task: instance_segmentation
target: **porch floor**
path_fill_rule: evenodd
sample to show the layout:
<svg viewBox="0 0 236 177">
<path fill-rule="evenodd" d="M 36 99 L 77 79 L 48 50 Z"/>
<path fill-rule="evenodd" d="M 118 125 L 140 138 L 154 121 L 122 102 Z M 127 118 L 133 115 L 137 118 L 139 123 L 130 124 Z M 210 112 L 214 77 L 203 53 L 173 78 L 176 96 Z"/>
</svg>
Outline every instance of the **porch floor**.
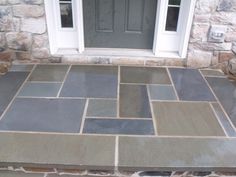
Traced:
<svg viewBox="0 0 236 177">
<path fill-rule="evenodd" d="M 228 80 L 219 70 L 203 70 L 180 68 L 154 67 L 75 65 L 14 65 L 8 73 L 0 78 L 0 165 L 5 165 L 21 163 L 32 166 L 36 164 L 42 166 L 59 166 L 109 170 L 115 168 L 122 170 L 236 170 L 236 95 L 236 83 Z"/>
</svg>

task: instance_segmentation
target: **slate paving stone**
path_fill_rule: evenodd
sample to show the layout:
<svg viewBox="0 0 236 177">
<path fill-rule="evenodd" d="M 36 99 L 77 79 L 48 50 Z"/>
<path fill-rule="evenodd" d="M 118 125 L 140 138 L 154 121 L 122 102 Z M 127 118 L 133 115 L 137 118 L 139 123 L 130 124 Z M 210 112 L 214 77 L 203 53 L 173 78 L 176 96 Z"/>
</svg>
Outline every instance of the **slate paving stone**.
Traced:
<svg viewBox="0 0 236 177">
<path fill-rule="evenodd" d="M 215 111 L 219 119 L 228 135 L 232 137 L 236 137 L 236 129 L 234 128 L 233 127 L 230 123 L 227 117 L 218 103 L 212 103 L 213 108 Z"/>
<path fill-rule="evenodd" d="M 34 65 L 12 65 L 10 69 L 8 70 L 11 72 L 30 72 L 33 68 Z"/>
<path fill-rule="evenodd" d="M 225 135 L 212 109 L 211 108 L 209 103 L 205 103 L 173 102 L 152 102 L 153 106 L 154 114 L 157 124 L 156 124 L 158 135 L 182 136 L 225 136 Z"/>
<path fill-rule="evenodd" d="M 0 122 L 0 130 L 21 131 L 27 131 L 48 132 L 53 132 L 74 133 L 79 132 L 81 122 L 83 114 L 85 104 L 85 100 L 75 99 L 54 99 L 32 98 L 17 98 L 13 103 L 10 108 L 7 112 L 3 117 L 3 118 Z"/>
<path fill-rule="evenodd" d="M 207 84 L 198 70 L 194 69 L 174 68 L 170 68 L 169 70 L 175 87 L 177 92 L 180 99 L 180 100 L 191 101 L 216 101 L 215 97 L 214 96 L 209 88 Z"/>
<path fill-rule="evenodd" d="M 50 134 L 10 133 L 0 133 L 0 163 L 11 164 L 19 164 L 23 166 L 26 164 L 30 164 L 34 167 L 35 163 L 38 168 L 47 166 L 50 164 L 52 168 L 70 168 L 76 167 L 82 170 L 84 169 L 89 170 L 91 169 L 96 170 L 114 170 L 115 146 L 115 137 L 111 136 L 92 136 L 76 135 L 54 134 Z"/>
<path fill-rule="evenodd" d="M 204 76 L 217 77 L 224 77 L 225 76 L 226 77 L 223 72 L 222 72 L 218 70 L 214 70 L 204 69 L 205 70 L 200 70 L 201 72 Z"/>
<path fill-rule="evenodd" d="M 19 172 L 18 170 L 18 172 L 6 171 L 0 171 L 0 177 L 44 177 L 44 174 L 28 174 L 23 172 Z"/>
<path fill-rule="evenodd" d="M 62 83 L 37 83 L 27 82 L 23 87 L 18 95 L 19 96 L 37 97 L 56 97 L 58 93 Z"/>
<path fill-rule="evenodd" d="M 120 117 L 137 118 L 151 118 L 150 104 L 147 92 L 147 87 L 143 85 L 131 85 L 121 84 L 120 87 L 120 99 L 119 103 L 120 113 Z"/>
<path fill-rule="evenodd" d="M 120 81 L 122 83 L 134 83 L 151 84 L 171 84 L 167 71 L 165 68 L 146 67 L 130 67 L 123 66 L 121 69 L 120 74 L 121 72 Z"/>
<path fill-rule="evenodd" d="M 0 116 L 4 111 L 13 98 L 17 92 L 18 90 L 26 79 L 29 73 L 27 72 L 8 72 L 6 75 L 0 76 Z"/>
<path fill-rule="evenodd" d="M 66 80 L 64 85 L 60 96 L 63 97 L 78 97 L 99 98 L 116 98 L 117 96 L 118 74 L 118 67 L 104 66 L 72 66 L 72 67 Z"/>
<path fill-rule="evenodd" d="M 62 82 L 64 80 L 66 73 L 69 68 L 69 66 L 67 65 L 37 65 L 30 77 L 29 80 L 30 81 L 39 81 L 56 82 Z"/>
<path fill-rule="evenodd" d="M 152 100 L 177 100 L 177 98 L 174 90 L 172 86 L 160 85 L 149 85 L 148 87 L 150 92 L 150 96 Z"/>
<path fill-rule="evenodd" d="M 154 135 L 154 130 L 152 120 L 140 120 L 116 119 L 89 119 L 87 118 L 84 126 L 83 133 L 102 134 L 114 134 L 133 135 Z"/>
<path fill-rule="evenodd" d="M 235 148 L 236 146 L 236 139 L 217 138 L 213 139 L 209 138 L 168 138 L 134 137 L 119 137 L 119 161 L 118 165 L 120 170 L 132 170 L 136 171 L 155 170 L 165 170 L 174 171 L 178 168 L 178 171 L 200 171 L 208 169 L 208 171 L 214 171 L 226 169 L 234 169 L 236 165 L 236 160 L 235 162 L 236 154 Z"/>
<path fill-rule="evenodd" d="M 92 116 L 99 117 L 117 117 L 117 102 L 116 100 L 112 100 L 94 99 L 90 99 L 89 102 L 88 106 L 87 115 L 89 117 L 94 117 Z"/>
<path fill-rule="evenodd" d="M 229 81 L 227 78 L 219 78 L 207 77 L 206 79 L 215 93 L 215 94 L 221 103 L 226 112 L 229 116 L 234 125 L 235 127 L 236 125 L 236 86 L 234 81 L 234 83 Z"/>
</svg>

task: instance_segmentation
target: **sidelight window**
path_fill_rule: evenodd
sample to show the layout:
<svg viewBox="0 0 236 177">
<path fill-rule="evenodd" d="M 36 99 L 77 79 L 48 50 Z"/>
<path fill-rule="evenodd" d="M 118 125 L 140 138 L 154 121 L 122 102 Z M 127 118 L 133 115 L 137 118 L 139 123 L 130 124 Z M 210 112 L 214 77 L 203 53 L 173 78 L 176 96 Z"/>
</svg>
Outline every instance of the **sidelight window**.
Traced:
<svg viewBox="0 0 236 177">
<path fill-rule="evenodd" d="M 59 0 L 60 8 L 61 25 L 62 28 L 73 28 L 73 19 L 72 4 L 72 0 Z"/>
<path fill-rule="evenodd" d="M 181 0 L 169 0 L 168 7 L 166 23 L 165 30 L 168 31 L 177 31 L 178 24 L 179 18 L 179 14 L 180 10 Z"/>
</svg>

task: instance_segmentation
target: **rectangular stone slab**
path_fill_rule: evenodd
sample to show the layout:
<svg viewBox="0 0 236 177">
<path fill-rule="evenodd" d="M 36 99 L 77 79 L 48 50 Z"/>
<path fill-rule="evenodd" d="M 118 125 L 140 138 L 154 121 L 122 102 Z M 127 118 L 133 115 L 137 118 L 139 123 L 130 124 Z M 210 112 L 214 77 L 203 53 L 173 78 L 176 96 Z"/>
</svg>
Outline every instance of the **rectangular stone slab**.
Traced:
<svg viewBox="0 0 236 177">
<path fill-rule="evenodd" d="M 180 100 L 191 101 L 214 101 L 216 100 L 214 96 L 208 86 L 206 82 L 198 70 L 194 69 L 176 68 L 170 68 L 169 70 L 175 87 L 177 92 L 180 99 Z"/>
<path fill-rule="evenodd" d="M 153 170 L 184 171 L 198 171 L 205 170 L 209 171 L 226 170 L 235 170 L 236 166 L 236 153 L 235 149 L 236 145 L 236 139 L 223 139 L 211 138 L 213 139 L 205 138 L 169 138 L 125 137 L 119 137 L 119 162 L 118 164 L 119 170 L 125 170 L 138 171 Z"/>
<path fill-rule="evenodd" d="M 25 72 L 8 72 L 6 75 L 2 76 L 0 76 L 0 116 L 4 111 L 15 95 L 20 87 L 27 77 L 29 73 Z"/>
<path fill-rule="evenodd" d="M 7 171 L 0 171 L 0 177 L 44 177 L 44 174 L 43 173 L 39 174 L 38 174 L 34 173 L 36 174 L 28 173 L 21 172 L 17 171 L 19 172 Z"/>
<path fill-rule="evenodd" d="M 89 136 L 53 134 L 31 134 L 5 133 L 0 133 L 0 165 L 6 165 L 17 164 L 23 166 L 26 164 L 33 167 L 45 167 L 66 168 L 73 167 L 82 169 L 105 170 L 111 170 L 114 168 L 115 146 L 115 137 L 109 136 L 104 137 L 98 136 Z"/>
<path fill-rule="evenodd" d="M 147 87 L 143 85 L 131 85 L 121 84 L 120 87 L 120 103 L 119 101 L 120 107 L 120 117 L 139 118 L 151 118 L 150 104 L 147 92 Z"/>
<path fill-rule="evenodd" d="M 207 77 L 206 79 L 212 88 L 222 105 L 226 112 L 229 116 L 231 120 L 235 127 L 236 127 L 236 97 L 235 95 L 236 85 L 234 85 L 235 81 L 234 83 L 225 78 L 217 78 Z"/>
</svg>

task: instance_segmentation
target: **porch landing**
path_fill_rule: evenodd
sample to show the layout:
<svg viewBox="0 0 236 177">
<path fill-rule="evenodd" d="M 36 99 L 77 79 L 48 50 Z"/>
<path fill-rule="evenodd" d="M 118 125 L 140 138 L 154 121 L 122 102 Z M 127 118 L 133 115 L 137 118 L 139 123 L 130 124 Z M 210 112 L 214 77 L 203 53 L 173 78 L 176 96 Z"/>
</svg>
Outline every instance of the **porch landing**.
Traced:
<svg viewBox="0 0 236 177">
<path fill-rule="evenodd" d="M 74 65 L 52 65 L 14 65 L 6 75 L 0 77 L 0 166 L 10 166 L 69 168 L 99 170 L 121 170 L 134 171 L 149 170 L 180 171 L 236 171 L 236 100 L 235 95 L 236 83 L 228 80 L 219 70 L 203 70 L 180 68 L 154 67 Z"/>
</svg>

